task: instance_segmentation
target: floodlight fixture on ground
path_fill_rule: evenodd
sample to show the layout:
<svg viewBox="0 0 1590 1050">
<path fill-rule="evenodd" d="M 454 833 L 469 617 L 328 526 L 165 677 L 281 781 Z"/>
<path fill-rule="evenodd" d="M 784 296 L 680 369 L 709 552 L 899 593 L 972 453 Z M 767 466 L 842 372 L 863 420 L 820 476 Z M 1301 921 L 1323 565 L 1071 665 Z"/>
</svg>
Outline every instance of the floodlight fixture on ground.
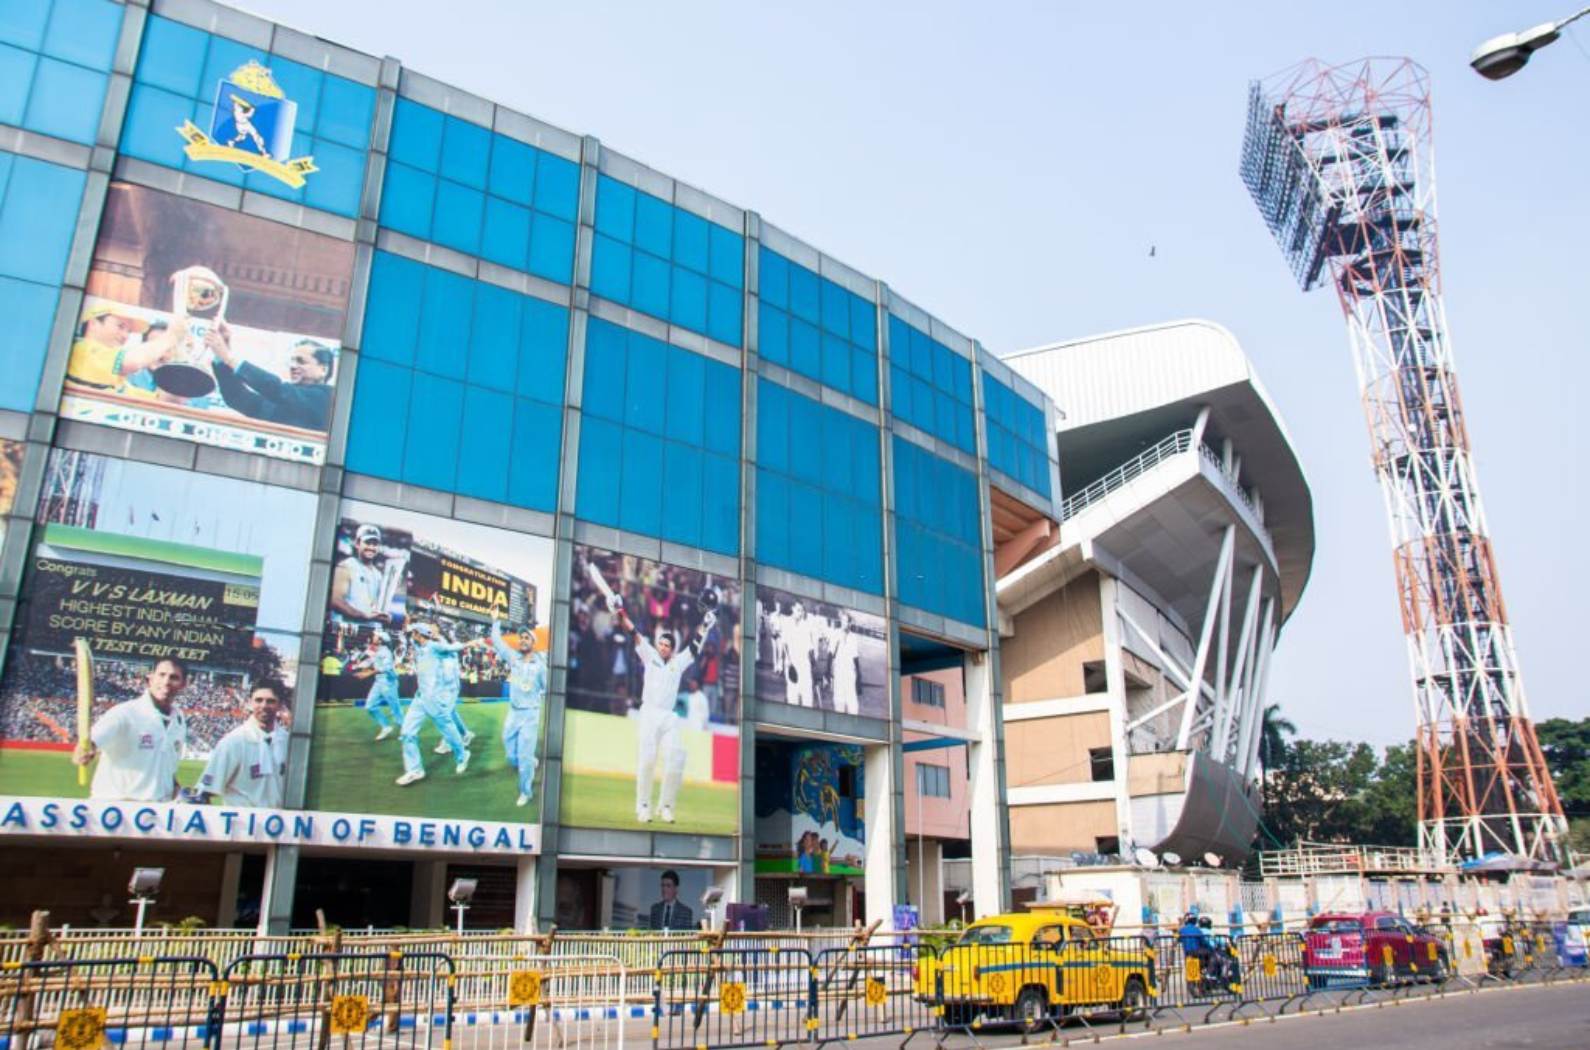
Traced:
<svg viewBox="0 0 1590 1050">
<path fill-rule="evenodd" d="M 128 891 L 136 908 L 135 934 L 142 935 L 147 909 L 154 896 L 158 892 L 164 876 L 164 868 L 135 868 L 128 886 Z"/>
<path fill-rule="evenodd" d="M 966 921 L 966 905 L 971 902 L 973 896 L 972 891 L 968 889 L 963 889 L 957 894 L 956 901 L 960 908 L 960 916 L 963 927 Z"/>
<path fill-rule="evenodd" d="M 716 929 L 715 906 L 723 900 L 724 890 L 718 886 L 708 886 L 701 895 L 700 902 L 707 920 L 708 929 Z"/>
<path fill-rule="evenodd" d="M 454 880 L 448 891 L 448 899 L 453 902 L 453 906 L 456 914 L 456 934 L 462 938 L 464 927 L 464 918 L 478 885 L 478 880 L 467 878 L 459 878 Z"/>
<path fill-rule="evenodd" d="M 1585 8 L 1559 21 L 1546 23 L 1524 31 L 1503 34 L 1487 40 L 1473 51 L 1470 62 L 1472 68 L 1487 79 L 1498 80 L 1511 76 L 1525 66 L 1534 52 L 1556 41 L 1565 27 L 1590 13 L 1590 6 Z"/>
<path fill-rule="evenodd" d="M 804 886 L 791 886 L 788 891 L 788 898 L 791 908 L 795 911 L 796 921 L 796 934 L 800 933 L 802 929 L 802 912 L 808 900 L 808 889 Z"/>
</svg>

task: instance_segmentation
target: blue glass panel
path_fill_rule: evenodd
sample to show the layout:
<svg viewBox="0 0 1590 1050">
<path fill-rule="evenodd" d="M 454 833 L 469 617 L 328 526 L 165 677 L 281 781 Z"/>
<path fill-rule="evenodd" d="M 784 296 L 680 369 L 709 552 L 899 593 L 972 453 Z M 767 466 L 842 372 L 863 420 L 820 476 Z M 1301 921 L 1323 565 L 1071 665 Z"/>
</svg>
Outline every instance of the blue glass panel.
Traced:
<svg viewBox="0 0 1590 1050">
<path fill-rule="evenodd" d="M 630 303 L 631 283 L 631 248 L 598 233 L 593 239 L 591 274 L 591 291 L 598 296 L 620 303 Z"/>
<path fill-rule="evenodd" d="M 59 285 L 63 276 L 86 178 L 84 172 L 24 157 L 16 157 L 5 185 L 4 205 L 0 212 L 0 274 L 44 284 Z"/>
<path fill-rule="evenodd" d="M 736 347 L 741 346 L 743 337 L 743 318 L 744 298 L 742 291 L 714 281 L 709 284 L 708 295 L 708 319 L 706 334 L 717 341 Z"/>
<path fill-rule="evenodd" d="M 664 381 L 651 386 L 654 391 L 663 390 L 663 401 L 665 416 L 664 433 L 669 439 L 698 447 L 702 446 L 706 412 L 705 385 L 706 359 L 694 353 L 671 347 L 667 355 L 666 375 Z"/>
<path fill-rule="evenodd" d="M 810 271 L 792 262 L 789 266 L 789 288 L 790 310 L 794 315 L 815 325 L 819 319 L 819 285 L 817 276 Z"/>
<path fill-rule="evenodd" d="M 113 59 L 121 25 L 122 7 L 104 0 L 57 0 L 44 43 L 44 51 L 52 56 L 99 70 L 108 71 Z"/>
<path fill-rule="evenodd" d="M 756 500 L 756 557 L 761 563 L 787 568 L 789 564 L 789 531 L 788 481 L 784 476 L 760 468 L 757 473 Z"/>
<path fill-rule="evenodd" d="M 275 79 L 287 98 L 293 100 L 297 108 L 295 126 L 299 131 L 313 132 L 317 124 L 320 90 L 325 74 L 321 71 L 276 56 L 271 59 L 269 66 Z"/>
<path fill-rule="evenodd" d="M 0 44 L 0 123 L 21 126 L 34 70 L 38 60 L 36 53 Z"/>
<path fill-rule="evenodd" d="M 707 313 L 706 278 L 687 269 L 675 267 L 672 272 L 671 279 L 669 319 L 676 324 L 694 331 L 703 332 L 706 328 Z"/>
<path fill-rule="evenodd" d="M 462 427 L 463 384 L 421 372 L 415 372 L 408 416 L 408 430 L 403 467 L 403 481 L 446 491 L 455 488 L 459 441 Z"/>
<path fill-rule="evenodd" d="M 958 446 L 968 451 L 975 451 L 975 421 L 971 413 L 967 411 L 959 414 L 956 419 L 956 442 Z"/>
<path fill-rule="evenodd" d="M 423 171 L 390 161 L 386 168 L 380 213 L 381 225 L 424 239 L 430 239 L 431 223 L 437 180 Z"/>
<path fill-rule="evenodd" d="M 563 405 L 569 333 L 569 314 L 566 308 L 538 300 L 526 298 L 523 303 L 518 389 L 521 395 L 532 397 L 548 404 L 559 406 Z"/>
<path fill-rule="evenodd" d="M 815 380 L 820 374 L 821 364 L 821 353 L 819 332 L 815 325 L 798 319 L 791 319 L 791 331 L 790 368 Z"/>
<path fill-rule="evenodd" d="M 758 292 L 760 301 L 784 309 L 788 304 L 789 263 L 781 256 L 763 247 L 759 252 Z"/>
<path fill-rule="evenodd" d="M 881 506 L 881 473 L 878 429 L 872 426 L 853 420 L 851 440 L 853 472 L 851 494 L 868 506 L 875 508 Z"/>
<path fill-rule="evenodd" d="M 704 490 L 701 546 L 728 555 L 738 554 L 740 547 L 740 495 L 742 484 L 739 461 L 708 453 L 704 458 L 703 479 Z"/>
<path fill-rule="evenodd" d="M 877 380 L 877 359 L 875 354 L 860 350 L 853 350 L 852 355 L 850 380 L 852 396 L 870 405 L 876 405 L 878 401 Z"/>
<path fill-rule="evenodd" d="M 572 282 L 573 263 L 575 244 L 575 228 L 572 223 L 536 211 L 532 219 L 529 268 L 532 273 L 560 283 Z"/>
<path fill-rule="evenodd" d="M 312 149 L 315 161 L 320 170 L 303 191 L 305 204 L 350 217 L 357 215 L 366 166 L 364 149 L 337 145 L 320 139 Z M 258 184 L 263 187 L 271 186 L 273 180 L 265 180 Z M 283 185 L 284 196 L 292 196 Z"/>
<path fill-rule="evenodd" d="M 616 425 L 587 416 L 583 419 L 580 429 L 579 467 L 576 504 L 578 516 L 596 523 L 616 527 L 619 523 L 619 499 L 623 462 L 623 430 Z"/>
<path fill-rule="evenodd" d="M 495 195 L 528 206 L 533 198 L 534 176 L 537 151 L 533 147 L 502 135 L 496 135 L 493 140 L 488 177 L 488 191 Z"/>
<path fill-rule="evenodd" d="M 739 455 L 742 412 L 741 373 L 739 369 L 708 360 L 705 370 L 705 416 L 704 443 L 708 450 L 736 459 Z"/>
<path fill-rule="evenodd" d="M 469 342 L 474 281 L 438 268 L 427 268 L 415 364 L 416 368 L 435 374 L 461 379 L 465 373 L 465 363 L 462 348 Z"/>
<path fill-rule="evenodd" d="M 0 277 L 0 346 L 5 348 L 6 367 L 0 369 L 0 407 L 22 412 L 32 411 L 39 394 L 42 369 L 57 305 L 59 288 L 56 284 L 44 285 Z"/>
<path fill-rule="evenodd" d="M 663 259 L 669 258 L 672 250 L 672 231 L 674 207 L 661 199 L 640 191 L 636 196 L 635 230 L 634 243 L 635 247 Z"/>
<path fill-rule="evenodd" d="M 766 360 L 787 367 L 789 363 L 789 321 L 784 312 L 769 305 L 766 300 L 761 300 L 758 312 L 758 326 L 759 354 Z"/>
<path fill-rule="evenodd" d="M 433 220 L 433 239 L 444 246 L 472 255 L 479 254 L 480 230 L 485 198 L 482 192 L 442 178 L 437 184 L 436 204 Z"/>
<path fill-rule="evenodd" d="M 121 150 L 137 157 L 171 166 L 179 166 L 183 160 L 182 139 L 173 131 L 191 117 L 194 106 L 190 100 L 161 89 L 136 83 L 131 93 L 121 140 Z"/>
<path fill-rule="evenodd" d="M 483 191 L 486 186 L 488 168 L 493 136 L 488 129 L 454 116 L 448 116 L 444 123 L 440 164 L 440 173 L 443 177 Z"/>
<path fill-rule="evenodd" d="M 161 17 L 150 17 L 147 22 L 137 72 L 138 82 L 155 86 L 192 98 L 200 97 L 214 86 L 202 84 L 201 76 L 209 35 L 202 31 Z M 22 0 L 22 6 L 29 6 L 27 0 Z M 41 14 L 49 8 L 41 6 Z"/>
<path fill-rule="evenodd" d="M 955 423 L 955 404 L 951 398 L 942 392 L 937 392 L 934 396 L 932 432 L 944 440 L 953 442 L 956 438 Z"/>
<path fill-rule="evenodd" d="M 638 250 L 633 254 L 630 306 L 659 318 L 666 318 L 669 301 L 669 279 L 671 267 L 663 260 Z"/>
<path fill-rule="evenodd" d="M 792 481 L 790 485 L 790 511 L 792 520 L 790 542 L 790 569 L 801 574 L 821 578 L 823 558 L 823 539 L 820 525 L 821 495 L 815 487 Z"/>
<path fill-rule="evenodd" d="M 851 296 L 849 300 L 850 311 L 849 334 L 851 341 L 863 349 L 877 353 L 876 310 L 872 303 L 858 296 Z"/>
<path fill-rule="evenodd" d="M 604 175 L 598 178 L 595 217 L 595 227 L 598 232 L 628 244 L 633 243 L 634 234 L 636 190 Z"/>
<path fill-rule="evenodd" d="M 538 210 L 572 223 L 577 219 L 580 165 L 542 151 L 538 158 L 536 181 L 534 192 L 534 207 Z"/>
<path fill-rule="evenodd" d="M 315 127 L 316 135 L 326 140 L 363 152 L 368 149 L 375 102 L 375 92 L 367 86 L 335 76 L 327 75 L 322 86 L 319 117 Z"/>
<path fill-rule="evenodd" d="M 817 402 L 803 396 L 792 394 L 790 400 L 790 473 L 796 478 L 816 484 L 822 484 L 822 473 L 820 449 L 820 432 L 825 417 L 830 411 Z"/>
<path fill-rule="evenodd" d="M 680 210 L 676 214 L 674 222 L 672 259 L 676 265 L 682 266 L 698 274 L 705 275 L 709 272 L 708 259 L 708 222 L 699 216 Z"/>
<path fill-rule="evenodd" d="M 825 332 L 842 337 L 848 337 L 850 295 L 844 289 L 834 282 L 824 279 L 820 284 L 821 326 Z"/>
<path fill-rule="evenodd" d="M 14 44 L 32 51 L 39 51 L 42 47 L 51 5 L 33 0 L 0 0 L 0 42 Z"/>
<path fill-rule="evenodd" d="M 672 541 L 693 546 L 701 545 L 704 491 L 703 484 L 703 458 L 700 450 L 669 441 L 665 449 L 666 492 L 662 510 L 662 536 Z"/>
<path fill-rule="evenodd" d="M 494 196 L 487 196 L 482 235 L 482 255 L 489 260 L 517 270 L 526 271 L 529 249 L 531 213 L 528 208 L 509 203 Z"/>
<path fill-rule="evenodd" d="M 756 427 L 756 456 L 759 467 L 786 473 L 789 468 L 789 396 L 780 386 L 760 379 L 757 384 Z"/>
<path fill-rule="evenodd" d="M 909 328 L 899 318 L 892 315 L 887 316 L 888 348 L 888 357 L 891 364 L 903 367 L 907 364 L 909 357 Z"/>
<path fill-rule="evenodd" d="M 820 434 L 815 435 L 822 465 L 822 474 L 825 487 L 834 492 L 850 493 L 853 485 L 852 468 L 853 450 L 851 446 L 852 433 L 847 419 L 838 413 L 826 411 Z"/>
<path fill-rule="evenodd" d="M 457 467 L 457 488 L 460 493 L 499 502 L 507 497 L 511 444 L 504 439 L 503 424 L 513 418 L 514 399 L 508 394 L 473 386 L 465 388 L 463 418 L 466 422 L 461 435 Z"/>
<path fill-rule="evenodd" d="M 953 368 L 952 361 L 956 355 L 946 346 L 940 343 L 934 342 L 931 347 L 932 359 L 932 370 L 923 378 L 929 378 L 939 390 L 951 390 L 953 383 Z"/>
<path fill-rule="evenodd" d="M 665 410 L 666 371 L 670 349 L 667 345 L 642 335 L 631 333 L 628 339 L 628 380 L 626 384 L 624 421 L 627 427 L 639 429 L 659 436 L 663 433 Z"/>
<path fill-rule="evenodd" d="M 840 391 L 849 392 L 850 384 L 849 370 L 851 350 L 849 344 L 841 338 L 825 332 L 821 339 L 821 369 L 820 378 L 823 383 Z"/>
<path fill-rule="evenodd" d="M 627 336 L 622 328 L 593 318 L 587 328 L 582 399 L 585 413 L 617 422 L 625 419 L 625 390 L 628 365 Z"/>
<path fill-rule="evenodd" d="M 558 471 L 561 460 L 561 432 L 562 412 L 556 408 L 519 398 L 515 409 L 508 492 L 508 502 L 550 513 L 556 509 Z"/>
<path fill-rule="evenodd" d="M 709 229 L 710 255 L 709 277 L 738 291 L 744 292 L 744 276 L 745 256 L 744 239 L 740 234 L 713 223 Z"/>
<path fill-rule="evenodd" d="M 207 106 L 213 99 L 217 84 L 250 61 L 254 61 L 274 70 L 276 66 L 285 64 L 286 60 L 274 60 L 265 52 L 220 36 L 211 35 L 198 96 Z M 195 119 L 195 124 L 203 124 L 205 119 Z M 210 111 L 206 108 L 200 118 Z"/>
<path fill-rule="evenodd" d="M 469 383 L 509 393 L 515 391 L 520 341 L 521 297 L 513 292 L 485 283 L 476 283 L 472 331 L 467 355 L 466 372 Z M 477 423 L 486 418 L 472 414 L 468 417 Z"/>
<path fill-rule="evenodd" d="M 422 264 L 383 252 L 376 252 L 373 261 L 363 331 L 361 349 L 365 358 L 374 357 L 406 366 L 413 366 L 426 268 Z"/>
<path fill-rule="evenodd" d="M 619 526 L 626 530 L 653 536 L 661 535 L 661 520 L 663 468 L 663 443 L 659 437 L 633 430 L 625 430 L 623 437 L 624 461 L 620 501 Z"/>
<path fill-rule="evenodd" d="M 399 98 L 395 107 L 389 152 L 389 158 L 433 173 L 438 170 L 445 117 L 440 112 L 404 98 Z"/>
<path fill-rule="evenodd" d="M 830 493 L 823 496 L 818 514 L 813 515 L 814 520 L 820 516 L 823 547 L 823 566 L 820 576 L 849 586 L 855 577 L 853 513 L 849 502 Z"/>
<path fill-rule="evenodd" d="M 363 355 L 359 363 L 350 420 L 346 459 L 347 469 L 390 479 L 401 479 L 405 445 L 412 372 Z"/>
</svg>

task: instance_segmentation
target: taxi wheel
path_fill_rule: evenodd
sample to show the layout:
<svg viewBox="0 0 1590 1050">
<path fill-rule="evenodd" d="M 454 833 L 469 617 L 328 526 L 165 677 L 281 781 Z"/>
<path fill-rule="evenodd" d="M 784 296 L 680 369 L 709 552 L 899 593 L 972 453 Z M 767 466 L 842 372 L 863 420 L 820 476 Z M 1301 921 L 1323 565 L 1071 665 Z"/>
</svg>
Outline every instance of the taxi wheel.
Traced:
<svg viewBox="0 0 1590 1050">
<path fill-rule="evenodd" d="M 1147 1015 L 1148 997 L 1146 987 L 1138 976 L 1128 978 L 1119 1007 L 1119 1011 L 1123 1020 L 1128 1021 L 1139 1020 Z"/>
<path fill-rule="evenodd" d="M 1017 999 L 1014 1009 L 1016 1020 L 1024 1027 L 1030 1030 L 1048 1019 L 1049 1005 L 1047 996 L 1041 988 L 1028 987 L 1023 989 Z"/>
</svg>

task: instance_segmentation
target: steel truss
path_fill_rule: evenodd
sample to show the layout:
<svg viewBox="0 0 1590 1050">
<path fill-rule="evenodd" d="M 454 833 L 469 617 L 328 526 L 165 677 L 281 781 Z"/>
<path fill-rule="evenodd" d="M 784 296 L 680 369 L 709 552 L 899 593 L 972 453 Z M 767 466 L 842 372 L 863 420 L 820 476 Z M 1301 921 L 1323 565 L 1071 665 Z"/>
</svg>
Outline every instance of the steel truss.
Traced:
<svg viewBox="0 0 1590 1050">
<path fill-rule="evenodd" d="M 1428 75 L 1409 59 L 1374 59 L 1335 68 L 1312 60 L 1251 87 L 1242 177 L 1305 291 L 1331 281 L 1344 311 L 1372 445 L 1372 458 L 1386 505 L 1418 719 L 1420 847 L 1429 856 L 1450 860 L 1500 851 L 1551 861 L 1563 860 L 1566 822 L 1531 723 L 1481 499 L 1456 381 L 1439 276 L 1434 162 Z"/>
</svg>

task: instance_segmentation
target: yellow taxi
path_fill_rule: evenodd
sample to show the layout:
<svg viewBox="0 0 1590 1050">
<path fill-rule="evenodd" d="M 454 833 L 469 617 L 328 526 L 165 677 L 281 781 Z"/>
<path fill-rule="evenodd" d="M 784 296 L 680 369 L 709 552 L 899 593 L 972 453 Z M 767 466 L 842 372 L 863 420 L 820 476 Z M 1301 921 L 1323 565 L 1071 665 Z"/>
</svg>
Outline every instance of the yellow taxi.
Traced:
<svg viewBox="0 0 1590 1050">
<path fill-rule="evenodd" d="M 914 993 L 919 1000 L 943 1008 L 944 1025 L 958 1027 L 972 1024 L 980 1015 L 988 1020 L 1020 1023 L 1030 1027 L 1055 1016 L 1075 1012 L 1115 1011 L 1132 1018 L 1141 1014 L 1156 991 L 1153 951 L 1139 940 L 1103 938 L 1087 923 L 1062 908 L 998 915 L 978 920 L 965 930 L 959 940 L 935 956 L 926 953 L 917 961 Z"/>
</svg>

